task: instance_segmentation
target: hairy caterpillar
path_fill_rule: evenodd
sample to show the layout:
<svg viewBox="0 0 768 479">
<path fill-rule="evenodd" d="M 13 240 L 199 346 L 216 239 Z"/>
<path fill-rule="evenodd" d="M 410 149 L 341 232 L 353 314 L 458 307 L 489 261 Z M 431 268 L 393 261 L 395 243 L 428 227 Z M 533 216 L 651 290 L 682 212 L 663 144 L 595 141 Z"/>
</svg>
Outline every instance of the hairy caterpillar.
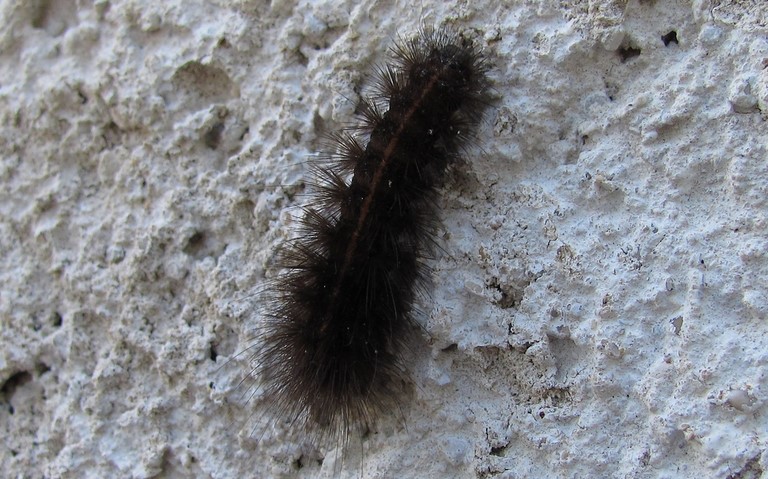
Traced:
<svg viewBox="0 0 768 479">
<path fill-rule="evenodd" d="M 299 430 L 315 436 L 345 437 L 352 426 L 368 427 L 377 416 L 398 406 L 399 390 L 407 380 L 402 362 L 414 325 L 414 300 L 427 289 L 428 268 L 425 262 L 435 247 L 433 232 L 438 220 L 435 198 L 447 168 L 460 156 L 487 103 L 488 63 L 468 39 L 449 31 L 423 29 L 413 39 L 401 41 L 390 50 L 392 62 L 376 70 L 375 92 L 363 102 L 360 127 L 330 136 L 334 149 L 327 156 L 331 161 L 315 165 L 314 200 L 304 211 L 298 238 L 287 243 L 279 254 L 278 264 L 283 270 L 271 286 L 267 317 L 253 361 L 264 388 L 264 395 L 276 414 Z"/>
</svg>

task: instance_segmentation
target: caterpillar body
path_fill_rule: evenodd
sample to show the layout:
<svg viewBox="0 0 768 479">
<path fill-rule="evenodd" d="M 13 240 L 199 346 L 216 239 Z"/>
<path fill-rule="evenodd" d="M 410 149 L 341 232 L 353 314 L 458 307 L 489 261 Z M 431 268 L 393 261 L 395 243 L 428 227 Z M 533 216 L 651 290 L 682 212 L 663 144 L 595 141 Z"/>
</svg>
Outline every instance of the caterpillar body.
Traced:
<svg viewBox="0 0 768 479">
<path fill-rule="evenodd" d="M 279 416 L 307 433 L 336 437 L 345 436 L 353 425 L 368 427 L 378 415 L 397 407 L 401 389 L 407 380 L 403 358 L 414 329 L 415 299 L 427 291 L 429 271 L 426 262 L 436 245 L 433 233 L 439 220 L 435 199 L 448 167 L 461 155 L 487 103 L 488 63 L 470 41 L 452 32 L 424 29 L 413 39 L 398 42 L 391 50 L 392 63 L 376 69 L 375 93 L 363 101 L 360 127 L 330 136 L 335 150 L 327 155 L 330 161 L 314 165 L 316 198 L 305 209 L 297 239 L 288 242 L 279 253 L 278 265 L 283 269 L 271 288 L 269 309 L 254 360 L 268 400 Z"/>
</svg>

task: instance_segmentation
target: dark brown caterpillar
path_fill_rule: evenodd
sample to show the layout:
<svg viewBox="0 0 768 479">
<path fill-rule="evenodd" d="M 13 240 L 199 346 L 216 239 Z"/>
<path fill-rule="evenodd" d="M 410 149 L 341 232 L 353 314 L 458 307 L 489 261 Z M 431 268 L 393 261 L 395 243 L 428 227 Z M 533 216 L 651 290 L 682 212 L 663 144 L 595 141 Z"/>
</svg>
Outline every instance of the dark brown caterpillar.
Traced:
<svg viewBox="0 0 768 479">
<path fill-rule="evenodd" d="M 439 219 L 434 200 L 447 168 L 461 153 L 487 102 L 487 62 L 474 46 L 460 35 L 442 31 L 422 30 L 416 38 L 401 42 L 391 50 L 392 64 L 377 69 L 376 93 L 363 102 L 361 127 L 332 136 L 337 151 L 327 156 L 335 161 L 315 167 L 317 199 L 305 209 L 299 238 L 283 247 L 278 263 L 285 270 L 274 283 L 271 307 L 255 360 L 266 398 L 280 416 L 304 432 L 343 438 L 353 425 L 367 427 L 378 414 L 397 407 L 398 392 L 405 379 L 402 357 L 414 324 L 414 299 L 425 291 L 428 268 L 424 263 L 436 246 L 432 234 Z"/>
</svg>

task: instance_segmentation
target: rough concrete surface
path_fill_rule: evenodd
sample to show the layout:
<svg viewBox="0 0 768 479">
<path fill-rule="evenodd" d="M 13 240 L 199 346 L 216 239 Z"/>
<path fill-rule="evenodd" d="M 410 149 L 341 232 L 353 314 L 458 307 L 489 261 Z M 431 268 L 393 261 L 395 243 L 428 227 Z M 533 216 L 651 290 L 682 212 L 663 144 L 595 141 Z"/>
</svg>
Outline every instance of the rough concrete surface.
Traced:
<svg viewBox="0 0 768 479">
<path fill-rule="evenodd" d="M 768 5 L 761 1 L 564 0 L 559 2 L 282 1 L 5 0 L 0 3 L 0 252 L 0 420 L 2 476 L 26 478 L 186 477 L 543 478 L 768 478 L 768 144 Z M 465 163 L 453 170 L 441 196 L 441 254 L 432 261 L 434 287 L 421 302 L 424 334 L 408 368 L 414 391 L 401 399 L 402 408 L 345 444 L 310 444 L 277 418 L 268 418 L 247 353 L 260 322 L 259 303 L 275 250 L 290 235 L 301 205 L 306 203 L 307 162 L 321 147 L 323 134 L 350 124 L 357 100 L 397 35 L 410 36 L 421 25 L 443 25 L 472 36 L 491 61 L 494 99 Z"/>
</svg>

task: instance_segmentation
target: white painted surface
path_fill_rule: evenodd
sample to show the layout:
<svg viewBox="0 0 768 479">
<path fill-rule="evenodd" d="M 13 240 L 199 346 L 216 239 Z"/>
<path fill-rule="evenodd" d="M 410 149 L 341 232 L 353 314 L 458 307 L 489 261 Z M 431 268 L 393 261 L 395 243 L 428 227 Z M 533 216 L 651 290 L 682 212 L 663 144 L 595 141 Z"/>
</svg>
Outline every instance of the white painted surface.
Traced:
<svg viewBox="0 0 768 479">
<path fill-rule="evenodd" d="M 767 478 L 768 270 L 768 166 L 766 150 L 768 103 L 768 8 L 760 2 L 566 2 L 509 6 L 487 0 L 449 4 L 422 2 L 180 2 L 46 0 L 0 3 L 0 166 L 0 352 L 2 467 L 6 477 L 372 477 Z M 249 367 L 245 350 L 259 322 L 256 304 L 276 246 L 291 232 L 309 157 L 321 146 L 321 133 L 349 123 L 360 87 L 398 33 L 408 37 L 421 23 L 448 25 L 474 34 L 491 59 L 496 101 L 465 164 L 452 174 L 442 198 L 444 253 L 433 262 L 435 288 L 423 305 L 425 336 L 409 371 L 415 386 L 403 409 L 345 448 L 316 447 L 293 438 L 281 423 L 269 428 L 251 381 L 236 389 Z M 616 49 L 639 48 L 640 54 L 623 62 Z M 665 46 L 661 37 L 674 29 L 679 43 Z"/>
</svg>

